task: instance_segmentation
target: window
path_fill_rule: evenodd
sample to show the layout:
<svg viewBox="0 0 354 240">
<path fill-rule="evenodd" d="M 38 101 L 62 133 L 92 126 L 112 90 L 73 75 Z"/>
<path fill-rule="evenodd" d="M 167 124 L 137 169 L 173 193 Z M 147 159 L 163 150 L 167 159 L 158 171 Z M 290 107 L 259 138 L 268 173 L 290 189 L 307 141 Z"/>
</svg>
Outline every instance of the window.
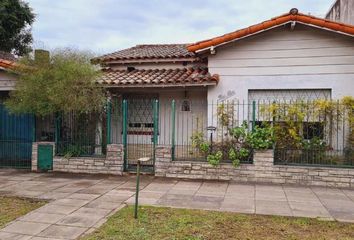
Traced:
<svg viewBox="0 0 354 240">
<path fill-rule="evenodd" d="M 128 123 L 128 134 L 133 135 L 152 135 L 154 131 L 153 114 L 154 113 L 153 106 L 154 100 L 157 99 L 157 96 L 152 94 L 136 94 L 132 95 L 126 95 L 125 97 L 128 101 L 128 119 L 127 117 Z"/>
<path fill-rule="evenodd" d="M 310 140 L 316 137 L 317 138 L 323 139 L 324 137 L 324 123 L 318 122 L 306 122 L 304 123 L 303 124 L 303 138 L 307 140 Z"/>
<path fill-rule="evenodd" d="M 191 104 L 189 100 L 183 100 L 181 106 L 181 111 L 186 112 L 190 112 L 191 110 Z"/>
</svg>

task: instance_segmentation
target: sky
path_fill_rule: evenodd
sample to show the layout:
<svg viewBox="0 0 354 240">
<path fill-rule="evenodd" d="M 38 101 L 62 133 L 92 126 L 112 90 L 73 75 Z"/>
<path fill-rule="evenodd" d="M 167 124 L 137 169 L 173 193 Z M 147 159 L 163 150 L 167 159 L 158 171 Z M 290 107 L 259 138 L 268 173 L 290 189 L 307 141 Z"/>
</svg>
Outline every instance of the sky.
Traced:
<svg viewBox="0 0 354 240">
<path fill-rule="evenodd" d="M 98 55 L 112 52 L 139 44 L 184 43 L 191 43 L 220 35 L 267 20 L 271 18 L 288 12 L 291 8 L 296 7 L 301 12 L 323 18 L 335 0 L 57 0 L 26 0 L 36 15 L 36 20 L 32 27 L 35 48 L 52 49 L 64 47 L 69 47 L 84 50 L 89 50 Z"/>
</svg>

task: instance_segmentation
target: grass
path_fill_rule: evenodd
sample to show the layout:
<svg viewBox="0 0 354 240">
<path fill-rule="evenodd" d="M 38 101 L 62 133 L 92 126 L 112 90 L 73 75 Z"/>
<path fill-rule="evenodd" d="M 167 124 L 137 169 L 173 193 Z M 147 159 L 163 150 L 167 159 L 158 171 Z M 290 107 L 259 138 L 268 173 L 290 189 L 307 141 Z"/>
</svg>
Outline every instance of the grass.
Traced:
<svg viewBox="0 0 354 240">
<path fill-rule="evenodd" d="M 21 216 L 22 216 L 33 210 L 38 208 L 47 203 L 43 201 L 42 201 L 24 198 L 12 197 L 6 197 L 0 196 L 0 229 L 10 222 Z"/>
<path fill-rule="evenodd" d="M 111 217 L 102 227 L 91 234 L 83 238 L 85 240 L 134 240 L 155 239 L 160 240 L 165 239 L 178 240 L 198 240 L 244 239 L 312 239 L 354 239 L 354 224 L 349 224 L 330 221 L 320 221 L 315 219 L 252 215 L 199 210 L 147 207 L 141 207 L 139 210 L 139 218 L 137 222 L 133 217 L 133 207 L 126 207 Z"/>
</svg>

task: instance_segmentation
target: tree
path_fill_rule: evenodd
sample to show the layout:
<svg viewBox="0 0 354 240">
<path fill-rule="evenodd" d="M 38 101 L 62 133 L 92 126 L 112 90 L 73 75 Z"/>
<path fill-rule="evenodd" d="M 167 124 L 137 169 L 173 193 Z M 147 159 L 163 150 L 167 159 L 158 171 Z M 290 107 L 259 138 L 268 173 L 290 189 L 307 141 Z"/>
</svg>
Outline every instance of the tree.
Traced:
<svg viewBox="0 0 354 240">
<path fill-rule="evenodd" d="M 15 69 L 15 73 L 19 75 L 15 90 L 10 93 L 10 97 L 5 103 L 8 108 L 13 112 L 18 113 L 33 113 L 37 115 L 45 116 L 53 113 L 74 111 L 81 113 L 91 112 L 100 110 L 105 101 L 105 97 L 103 89 L 96 82 L 97 77 L 99 77 L 99 71 L 90 62 L 91 54 L 70 49 L 62 49 L 51 53 L 51 57 L 41 54 L 42 58 L 37 56 L 36 60 L 30 59 L 29 57 L 23 58 Z"/>
<path fill-rule="evenodd" d="M 30 46 L 33 40 L 30 27 L 35 20 L 35 16 L 31 9 L 27 3 L 21 0 L 1 0 L 0 3 L 0 50 L 7 52 L 12 52 L 17 55 L 21 56 L 31 51 Z"/>
</svg>

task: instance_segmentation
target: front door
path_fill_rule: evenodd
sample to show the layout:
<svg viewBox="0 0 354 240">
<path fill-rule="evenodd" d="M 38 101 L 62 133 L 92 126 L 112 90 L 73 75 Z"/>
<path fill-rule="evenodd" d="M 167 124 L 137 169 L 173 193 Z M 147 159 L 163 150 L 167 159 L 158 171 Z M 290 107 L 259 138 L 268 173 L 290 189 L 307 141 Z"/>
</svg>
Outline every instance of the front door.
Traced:
<svg viewBox="0 0 354 240">
<path fill-rule="evenodd" d="M 136 95 L 131 95 L 125 96 L 123 103 L 123 143 L 125 147 L 125 169 L 128 171 L 135 171 L 136 169 L 138 159 L 144 157 L 149 157 L 151 160 L 142 164 L 142 170 L 146 172 L 154 172 L 155 152 L 155 148 L 157 143 L 158 129 L 158 101 L 156 95 Z"/>
</svg>

